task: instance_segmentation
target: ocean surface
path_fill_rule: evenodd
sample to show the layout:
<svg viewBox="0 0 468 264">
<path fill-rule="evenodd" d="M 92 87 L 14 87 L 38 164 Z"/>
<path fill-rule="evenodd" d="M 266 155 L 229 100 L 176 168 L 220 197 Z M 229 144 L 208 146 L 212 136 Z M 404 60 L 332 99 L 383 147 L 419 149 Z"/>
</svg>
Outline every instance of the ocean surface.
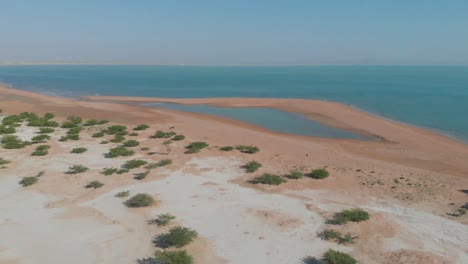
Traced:
<svg viewBox="0 0 468 264">
<path fill-rule="evenodd" d="M 285 67 L 241 67 L 233 66 L 213 67 L 191 66 L 68 66 L 0 66 L 0 81 L 18 89 L 22 89 L 54 95 L 73 97 L 83 95 L 110 95 L 196 98 L 201 97 L 262 97 L 318 99 L 341 102 L 387 118 L 432 129 L 468 142 L 468 67 L 462 66 L 311 66 Z"/>
</svg>

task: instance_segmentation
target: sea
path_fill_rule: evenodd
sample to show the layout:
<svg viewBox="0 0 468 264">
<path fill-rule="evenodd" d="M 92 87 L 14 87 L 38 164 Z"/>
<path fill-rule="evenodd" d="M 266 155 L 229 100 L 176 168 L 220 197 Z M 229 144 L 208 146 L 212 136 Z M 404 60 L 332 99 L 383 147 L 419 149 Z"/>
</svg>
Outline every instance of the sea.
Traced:
<svg viewBox="0 0 468 264">
<path fill-rule="evenodd" d="M 135 65 L 20 65 L 18 66 L 0 66 L 0 82 L 17 89 L 22 89 L 56 96 L 75 97 L 90 95 L 139 96 L 185 98 L 224 97 L 289 98 L 316 99 L 340 102 L 386 118 L 434 130 L 468 143 L 468 66 L 212 66 L 169 66 Z M 275 119 L 270 117 L 279 114 L 271 109 L 248 121 L 241 119 L 263 110 L 255 109 L 245 110 L 226 109 L 222 110 L 203 106 L 203 111 L 213 114 L 226 116 L 248 122 L 252 122 L 272 130 L 278 127 L 288 126 L 288 124 L 275 125 Z M 192 108 L 188 107 L 181 110 L 200 112 L 199 107 Z M 279 127 L 280 132 L 289 133 L 308 134 L 300 131 L 282 131 Z M 174 108 L 174 105 L 160 105 L 159 107 Z M 283 115 L 281 120 L 289 118 Z"/>
</svg>

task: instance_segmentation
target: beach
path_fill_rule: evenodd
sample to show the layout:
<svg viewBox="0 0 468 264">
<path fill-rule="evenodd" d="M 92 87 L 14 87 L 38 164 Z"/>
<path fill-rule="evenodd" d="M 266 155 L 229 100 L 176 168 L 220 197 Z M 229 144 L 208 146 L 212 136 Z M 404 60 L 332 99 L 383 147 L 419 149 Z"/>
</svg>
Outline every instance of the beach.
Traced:
<svg viewBox="0 0 468 264">
<path fill-rule="evenodd" d="M 383 118 L 340 103 L 314 100 L 267 98 L 220 98 L 178 99 L 141 97 L 89 96 L 78 99 L 50 96 L 0 86 L 0 106 L 3 116 L 29 111 L 38 114 L 53 113 L 60 122 L 72 115 L 88 119 L 107 119 L 113 124 L 124 125 L 130 128 L 146 123 L 151 127 L 132 138 L 155 153 L 137 151 L 133 157 L 105 158 L 104 154 L 115 143 L 101 144 L 91 136 L 103 127 L 98 126 L 85 128 L 79 141 L 58 142 L 66 130 L 58 127 L 51 136 L 49 156 L 31 158 L 32 146 L 21 149 L 0 149 L 0 157 L 11 161 L 0 173 L 0 210 L 8 213 L 0 215 L 0 263 L 133 263 L 137 259 L 151 256 L 156 249 L 152 242 L 155 235 L 168 231 L 167 227 L 148 225 L 147 221 L 162 213 L 176 215 L 175 223 L 197 230 L 199 237 L 186 248 L 197 263 L 307 263 L 303 258 L 319 258 L 329 247 L 349 253 L 362 263 L 468 263 L 468 216 L 450 215 L 466 203 L 468 183 L 468 145 L 433 131 Z M 228 107 L 266 107 L 300 114 L 323 124 L 375 137 L 369 141 L 323 138 L 276 133 L 254 125 L 222 117 L 142 106 L 153 101 L 183 104 L 200 104 Z M 130 175 L 103 176 L 99 172 L 105 168 L 120 166 L 123 162 L 137 158 L 151 162 L 169 158 L 174 162 L 168 166 L 152 170 L 147 177 L 138 181 Z M 254 177 L 264 173 L 287 175 L 292 169 L 306 172 L 324 167 L 331 173 L 327 179 L 319 180 L 306 177 L 276 186 L 249 183 Z M 371 214 L 369 221 L 336 227 L 326 223 L 337 211 L 360 207 Z M 148 193 L 155 197 L 157 204 L 147 208 L 126 208 L 114 194 L 128 190 L 131 194 Z M 320 239 L 316 234 L 326 228 L 336 228 L 357 237 L 354 243 L 343 245 Z M 156 130 L 173 131 L 184 135 L 186 139 L 165 145 L 162 140 L 149 138 Z M 220 146 L 255 145 L 261 150 L 255 154 L 219 151 Z M 17 183 L 23 178 L 44 170 L 45 174 L 37 184 L 24 188 Z M 188 142 L 206 141 L 210 146 L 195 154 L 184 154 Z M 75 175 L 63 175 L 73 163 L 89 166 L 89 172 Z M 263 165 L 256 173 L 246 173 L 241 165 L 252 160 L 259 161 Z M 21 126 L 16 134 L 26 140 L 37 134 L 34 127 Z M 96 178 L 105 183 L 104 187 L 92 190 L 82 187 Z M 86 147 L 88 151 L 80 155 L 70 154 L 71 148 Z"/>
</svg>

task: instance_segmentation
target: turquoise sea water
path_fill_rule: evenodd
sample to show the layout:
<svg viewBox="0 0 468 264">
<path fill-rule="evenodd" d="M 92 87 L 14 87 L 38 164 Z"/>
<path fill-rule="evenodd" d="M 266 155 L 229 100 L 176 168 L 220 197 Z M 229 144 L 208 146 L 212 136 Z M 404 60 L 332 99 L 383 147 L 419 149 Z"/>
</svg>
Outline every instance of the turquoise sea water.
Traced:
<svg viewBox="0 0 468 264">
<path fill-rule="evenodd" d="M 392 119 L 436 130 L 453 136 L 468 142 L 468 67 L 404 66 L 326 66 L 294 67 L 206 67 L 184 66 L 1 66 L 0 71 L 0 81 L 11 85 L 16 88 L 63 96 L 102 95 L 144 96 L 191 98 L 196 97 L 264 97 L 320 99 L 341 102 Z"/>
</svg>

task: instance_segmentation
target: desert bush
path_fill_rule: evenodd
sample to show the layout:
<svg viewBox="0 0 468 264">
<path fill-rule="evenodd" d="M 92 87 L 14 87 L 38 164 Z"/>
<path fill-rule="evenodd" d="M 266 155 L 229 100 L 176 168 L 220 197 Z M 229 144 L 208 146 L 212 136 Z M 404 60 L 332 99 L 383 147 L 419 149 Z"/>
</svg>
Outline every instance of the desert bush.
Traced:
<svg viewBox="0 0 468 264">
<path fill-rule="evenodd" d="M 259 163 L 255 161 L 251 161 L 242 166 L 246 171 L 246 172 L 251 173 L 255 172 L 257 170 L 261 167 L 263 166 Z"/>
<path fill-rule="evenodd" d="M 193 264 L 193 257 L 188 254 L 185 250 L 174 250 L 172 251 L 156 251 L 154 254 L 154 260 L 153 264 Z M 138 263 L 141 264 L 147 264 L 145 263 Z"/>
<path fill-rule="evenodd" d="M 19 183 L 24 187 L 25 187 L 35 184 L 38 180 L 38 178 L 34 177 L 24 177 Z"/>
<path fill-rule="evenodd" d="M 74 116 L 70 116 L 66 119 L 69 121 L 73 123 L 78 124 L 82 123 L 83 119 L 80 117 Z"/>
<path fill-rule="evenodd" d="M 134 159 L 126 162 L 123 166 L 123 168 L 127 169 L 131 169 L 138 168 L 142 166 L 147 164 L 147 161 L 135 159 Z"/>
<path fill-rule="evenodd" d="M 176 141 L 180 141 L 185 139 L 185 136 L 183 135 L 176 135 L 170 140 Z"/>
<path fill-rule="evenodd" d="M 355 209 L 344 210 L 340 212 L 335 214 L 333 219 L 330 220 L 329 223 L 334 224 L 340 225 L 349 222 L 359 222 L 368 220 L 370 217 L 369 213 L 359 208 L 353 208 Z"/>
<path fill-rule="evenodd" d="M 42 134 L 52 133 L 56 131 L 52 128 L 46 127 L 40 127 L 39 129 L 39 133 Z"/>
<path fill-rule="evenodd" d="M 163 159 L 165 160 L 162 160 L 156 163 L 151 163 L 146 166 L 145 169 L 149 170 L 156 169 L 156 168 L 166 166 L 172 164 L 172 160 L 168 159 Z"/>
<path fill-rule="evenodd" d="M 324 255 L 321 261 L 325 264 L 356 264 L 357 262 L 358 261 L 348 254 L 338 251 L 332 250 L 334 249 L 329 249 Z"/>
<path fill-rule="evenodd" d="M 110 122 L 107 120 L 100 120 L 100 122 L 99 120 L 97 124 L 100 125 L 106 124 Z"/>
<path fill-rule="evenodd" d="M 135 208 L 141 207 L 145 207 L 153 205 L 155 202 L 153 198 L 149 195 L 147 194 L 142 193 L 135 195 L 123 203 L 128 207 Z"/>
<path fill-rule="evenodd" d="M 321 168 L 323 169 L 317 169 L 312 171 L 308 176 L 315 179 L 323 179 L 328 177 L 329 176 L 329 172 L 325 169 Z"/>
<path fill-rule="evenodd" d="M 118 125 L 115 125 L 107 127 L 107 129 L 103 130 L 103 132 L 109 135 L 113 135 L 121 133 L 125 131 L 126 131 L 127 127 L 126 126 Z"/>
<path fill-rule="evenodd" d="M 138 141 L 134 140 L 129 140 L 123 143 L 124 148 L 125 147 L 135 147 L 140 145 L 140 143 Z"/>
<path fill-rule="evenodd" d="M 95 189 L 100 188 L 104 186 L 104 184 L 98 181 L 92 181 L 88 183 L 85 187 L 86 188 L 93 188 Z"/>
<path fill-rule="evenodd" d="M 139 134 L 135 132 L 133 132 L 127 135 L 131 136 L 138 136 Z"/>
<path fill-rule="evenodd" d="M 127 173 L 131 170 L 127 169 L 123 168 L 124 169 L 119 169 L 116 173 L 120 175 L 121 174 Z"/>
<path fill-rule="evenodd" d="M 87 148 L 81 147 L 77 148 L 73 148 L 71 151 L 71 153 L 78 154 L 79 154 L 83 153 L 87 151 Z"/>
<path fill-rule="evenodd" d="M 45 113 L 44 116 L 45 119 L 49 120 L 54 118 L 56 116 L 52 113 Z"/>
<path fill-rule="evenodd" d="M 147 151 L 151 149 L 148 147 L 144 147 L 139 150 L 143 151 Z"/>
<path fill-rule="evenodd" d="M 257 153 L 260 149 L 258 147 L 254 146 L 238 145 L 236 145 L 236 149 L 243 153 L 252 154 Z"/>
<path fill-rule="evenodd" d="M 77 124 L 70 121 L 64 121 L 61 126 L 63 128 L 71 128 L 79 126 Z"/>
<path fill-rule="evenodd" d="M 45 173 L 45 171 L 39 171 L 41 172 L 37 173 L 35 177 L 39 177 L 38 178 L 43 176 Z"/>
<path fill-rule="evenodd" d="M 91 135 L 93 136 L 91 137 L 95 138 L 99 138 L 104 136 L 104 133 L 102 132 L 97 132 Z"/>
<path fill-rule="evenodd" d="M 63 136 L 58 140 L 62 142 L 69 140 L 74 140 L 76 141 L 80 139 L 79 135 L 77 134 L 69 134 L 65 136 Z"/>
<path fill-rule="evenodd" d="M 169 224 L 170 222 L 171 221 L 176 218 L 176 217 L 170 214 L 166 213 L 167 214 L 161 214 L 157 216 L 157 218 L 149 220 L 148 223 L 151 224 L 155 224 L 159 226 L 165 226 Z"/>
<path fill-rule="evenodd" d="M 164 132 L 159 130 L 152 136 L 150 137 L 153 138 L 169 138 L 176 135 L 176 133 L 171 131 L 172 132 Z"/>
<path fill-rule="evenodd" d="M 196 153 L 200 151 L 200 150 L 209 146 L 206 142 L 194 142 L 187 146 L 186 147 L 187 151 L 184 153 L 189 154 Z"/>
<path fill-rule="evenodd" d="M 159 247 L 164 248 L 175 247 L 180 248 L 189 244 L 198 236 L 197 232 L 185 227 L 178 226 L 170 229 L 168 233 L 158 235 L 153 242 Z"/>
<path fill-rule="evenodd" d="M 338 231 L 331 229 L 327 229 L 317 234 L 319 238 L 329 241 L 334 241 L 340 244 L 348 244 L 353 242 L 355 238 L 349 233 L 343 235 Z"/>
<path fill-rule="evenodd" d="M 10 162 L 9 160 L 6 160 L 2 158 L 0 158 L 0 166 L 3 165 L 11 163 Z"/>
<path fill-rule="evenodd" d="M 223 151 L 230 151 L 234 150 L 234 147 L 230 146 L 224 146 L 226 147 L 221 147 L 220 150 Z"/>
<path fill-rule="evenodd" d="M 36 151 L 32 152 L 31 156 L 43 156 L 48 155 L 48 151 L 46 150 L 34 150 Z"/>
<path fill-rule="evenodd" d="M 99 143 L 102 144 L 108 144 L 109 142 L 110 141 L 103 140 Z"/>
<path fill-rule="evenodd" d="M 78 134 L 82 131 L 81 127 L 73 127 L 71 128 L 67 131 L 67 135 L 71 135 Z"/>
<path fill-rule="evenodd" d="M 36 147 L 36 150 L 48 150 L 52 147 L 49 145 L 40 145 Z"/>
<path fill-rule="evenodd" d="M 120 143 L 124 141 L 125 139 L 126 138 L 121 135 L 115 135 L 113 139 L 110 140 L 110 142 L 116 143 Z"/>
<path fill-rule="evenodd" d="M 11 116 L 4 117 L 2 120 L 2 124 L 5 125 L 12 125 L 17 124 L 22 122 L 23 120 L 20 116 L 16 115 L 9 115 Z"/>
<path fill-rule="evenodd" d="M 135 174 L 135 175 L 134 179 L 139 180 L 145 179 L 148 175 L 150 172 L 151 171 L 147 171 L 143 172 Z"/>
<path fill-rule="evenodd" d="M 257 184 L 261 184 L 278 185 L 287 182 L 287 180 L 280 176 L 266 173 L 256 178 L 251 182 Z"/>
<path fill-rule="evenodd" d="M 82 165 L 72 165 L 74 166 L 70 166 L 69 169 L 66 173 L 67 174 L 76 174 L 85 172 L 89 170 L 90 169 Z"/>
<path fill-rule="evenodd" d="M 3 145 L 3 148 L 8 149 L 19 149 L 25 147 L 27 144 L 19 139 L 17 136 L 10 135 L 7 135 L 3 136 L 1 141 Z"/>
<path fill-rule="evenodd" d="M 304 174 L 302 172 L 294 170 L 295 171 L 291 171 L 287 176 L 288 179 L 298 179 L 302 178 Z"/>
<path fill-rule="evenodd" d="M 143 124 L 139 125 L 132 130 L 139 131 L 140 131 L 148 129 L 150 127 L 146 124 Z"/>
<path fill-rule="evenodd" d="M 120 147 L 111 148 L 107 154 L 104 155 L 109 158 L 113 158 L 121 156 L 130 156 L 134 154 L 135 152 L 126 148 L 122 146 L 118 146 Z"/>
<path fill-rule="evenodd" d="M 43 135 L 39 135 L 32 138 L 31 141 L 34 143 L 38 143 L 45 142 L 50 139 L 50 136 L 49 135 L 41 134 Z"/>
<path fill-rule="evenodd" d="M 40 118 L 38 117 L 34 118 L 29 118 L 28 121 L 27 126 L 36 127 L 58 127 L 59 125 L 59 123 L 55 121 L 48 120 L 47 118 L 43 117 Z"/>
<path fill-rule="evenodd" d="M 115 197 L 121 198 L 128 197 L 130 193 L 129 191 L 122 191 L 124 192 L 120 192 L 115 195 Z"/>
<path fill-rule="evenodd" d="M 115 173 L 117 173 L 118 169 L 116 168 L 104 168 L 100 173 L 107 176 L 111 175 Z"/>
<path fill-rule="evenodd" d="M 12 126 L 8 126 L 0 125 L 0 134 L 12 134 L 16 133 L 16 131 L 15 127 Z"/>
<path fill-rule="evenodd" d="M 83 125 L 84 126 L 93 126 L 98 124 L 98 121 L 95 119 L 89 119 L 91 120 L 87 120 Z"/>
<path fill-rule="evenodd" d="M 167 140 L 162 143 L 162 144 L 166 146 L 170 145 L 172 142 L 171 140 Z"/>
</svg>

